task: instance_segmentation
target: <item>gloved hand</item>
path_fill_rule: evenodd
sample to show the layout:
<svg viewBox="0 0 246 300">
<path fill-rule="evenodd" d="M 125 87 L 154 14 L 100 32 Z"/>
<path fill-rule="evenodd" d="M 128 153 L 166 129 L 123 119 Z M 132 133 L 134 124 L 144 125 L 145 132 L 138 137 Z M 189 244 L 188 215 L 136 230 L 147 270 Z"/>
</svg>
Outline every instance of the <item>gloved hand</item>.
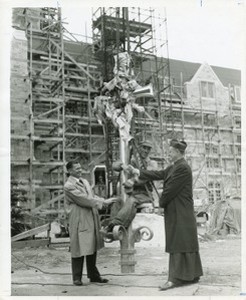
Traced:
<svg viewBox="0 0 246 300">
<path fill-rule="evenodd" d="M 135 168 L 131 165 L 130 165 L 125 166 L 124 164 L 123 168 L 125 172 L 131 176 L 138 176 L 140 175 L 140 171 L 136 168 Z"/>
<path fill-rule="evenodd" d="M 115 161 L 117 162 L 113 162 L 112 168 L 114 169 L 112 170 L 119 172 L 123 170 L 123 163 L 120 161 Z"/>
</svg>

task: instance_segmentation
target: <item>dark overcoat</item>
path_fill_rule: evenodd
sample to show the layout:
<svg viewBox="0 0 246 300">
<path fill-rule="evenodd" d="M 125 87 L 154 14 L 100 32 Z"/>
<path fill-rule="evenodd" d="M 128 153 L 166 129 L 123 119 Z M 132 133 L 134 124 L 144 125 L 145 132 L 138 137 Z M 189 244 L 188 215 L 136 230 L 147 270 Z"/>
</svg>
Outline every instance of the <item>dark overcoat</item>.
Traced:
<svg viewBox="0 0 246 300">
<path fill-rule="evenodd" d="M 159 203 L 160 207 L 164 208 L 165 235 L 166 237 L 166 252 L 175 253 L 195 252 L 199 251 L 198 242 L 196 220 L 195 218 L 192 191 L 192 174 L 191 169 L 184 158 L 181 158 L 172 165 L 163 170 L 157 171 L 140 171 L 140 179 L 147 180 L 163 180 L 163 191 Z"/>
</svg>

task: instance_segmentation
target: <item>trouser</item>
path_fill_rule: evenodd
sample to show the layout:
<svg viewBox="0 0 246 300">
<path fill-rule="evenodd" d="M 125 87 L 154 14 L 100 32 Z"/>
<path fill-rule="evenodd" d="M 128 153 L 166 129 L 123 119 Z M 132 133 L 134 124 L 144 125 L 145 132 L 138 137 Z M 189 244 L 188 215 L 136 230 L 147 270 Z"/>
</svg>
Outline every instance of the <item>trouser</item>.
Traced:
<svg viewBox="0 0 246 300">
<path fill-rule="evenodd" d="M 142 193 L 139 194 L 135 194 L 128 197 L 125 202 L 123 200 L 115 202 L 112 206 L 110 219 L 109 226 L 111 228 L 116 225 L 121 225 L 125 227 L 127 229 L 135 217 L 137 212 L 137 206 L 140 204 L 147 203 L 151 203 L 151 198 L 147 195 Z"/>
<path fill-rule="evenodd" d="M 112 213 L 111 214 L 111 219 L 109 225 L 110 226 L 120 225 L 126 227 L 124 228 L 128 228 L 135 216 L 137 211 L 136 207 L 136 203 L 134 198 L 133 197 L 129 197 L 125 202 L 118 203 L 116 202 Z"/>
<path fill-rule="evenodd" d="M 97 252 L 93 253 L 95 254 L 85 256 L 86 257 L 87 277 L 91 279 L 94 279 L 100 277 L 100 274 L 96 266 L 96 262 Z M 80 257 L 72 258 L 72 273 L 73 281 L 76 280 L 80 280 L 82 279 L 83 269 L 84 260 L 84 256 L 82 256 Z"/>
</svg>

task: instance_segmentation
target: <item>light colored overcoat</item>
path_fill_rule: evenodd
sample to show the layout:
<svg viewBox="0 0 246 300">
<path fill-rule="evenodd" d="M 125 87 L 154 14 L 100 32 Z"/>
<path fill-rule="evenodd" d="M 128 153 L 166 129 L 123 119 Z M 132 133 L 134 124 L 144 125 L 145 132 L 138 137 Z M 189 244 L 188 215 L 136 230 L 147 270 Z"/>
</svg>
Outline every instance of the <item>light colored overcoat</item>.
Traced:
<svg viewBox="0 0 246 300">
<path fill-rule="evenodd" d="M 100 223 L 98 211 L 102 206 L 103 200 L 95 198 L 92 191 L 91 187 L 88 181 L 85 179 L 80 178 L 80 180 L 74 177 L 70 176 L 66 182 L 64 187 L 66 206 L 66 211 L 69 216 L 69 224 L 70 244 L 71 256 L 74 258 L 93 254 L 98 250 L 104 246 L 102 238 L 99 231 L 100 229 Z"/>
</svg>

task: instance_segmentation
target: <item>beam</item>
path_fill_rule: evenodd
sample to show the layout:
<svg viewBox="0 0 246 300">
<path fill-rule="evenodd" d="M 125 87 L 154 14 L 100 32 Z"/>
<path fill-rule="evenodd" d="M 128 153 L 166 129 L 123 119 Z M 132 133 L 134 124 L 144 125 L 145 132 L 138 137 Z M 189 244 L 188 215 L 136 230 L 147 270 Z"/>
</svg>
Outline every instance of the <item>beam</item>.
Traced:
<svg viewBox="0 0 246 300">
<path fill-rule="evenodd" d="M 50 223 L 43 225 L 39 227 L 35 228 L 32 229 L 19 234 L 14 236 L 14 237 L 11 238 L 11 242 L 13 242 L 24 239 L 25 238 L 30 237 L 39 233 L 46 231 L 50 231 L 51 227 Z"/>
<path fill-rule="evenodd" d="M 78 64 L 74 58 L 65 51 L 64 50 L 64 55 L 70 59 L 75 65 L 89 77 L 93 80 L 96 81 L 96 79 L 92 76 L 91 76 L 89 72 L 85 70 L 82 66 Z M 51 44 L 52 43 L 61 51 L 62 51 L 61 47 L 58 44 L 51 40 Z"/>
<path fill-rule="evenodd" d="M 62 199 L 64 196 L 64 194 L 60 194 L 62 195 L 59 195 L 56 197 L 52 199 L 37 207 L 31 210 L 32 213 L 38 213 L 42 208 L 46 208 L 49 205 L 53 204 L 58 201 Z"/>
<path fill-rule="evenodd" d="M 22 249 L 26 247 L 36 248 L 40 247 L 47 246 L 50 244 L 50 239 L 48 238 L 49 239 L 44 239 L 30 240 L 20 241 L 12 242 L 11 245 L 12 249 Z"/>
</svg>

